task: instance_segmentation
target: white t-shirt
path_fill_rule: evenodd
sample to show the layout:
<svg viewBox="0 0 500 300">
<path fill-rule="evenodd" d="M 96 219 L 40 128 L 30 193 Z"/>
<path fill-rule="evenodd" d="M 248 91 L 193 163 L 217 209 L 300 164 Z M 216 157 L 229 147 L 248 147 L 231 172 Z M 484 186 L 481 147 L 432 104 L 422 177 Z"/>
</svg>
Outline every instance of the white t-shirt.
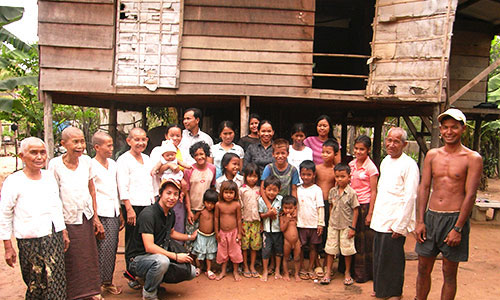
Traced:
<svg viewBox="0 0 500 300">
<path fill-rule="evenodd" d="M 191 157 L 189 149 L 194 144 L 199 141 L 203 141 L 209 145 L 209 147 L 213 147 L 213 141 L 211 137 L 203 131 L 199 130 L 197 134 L 193 135 L 189 130 L 185 129 L 182 132 L 182 139 L 178 147 L 180 148 L 183 156 L 184 162 L 189 165 L 195 164 L 195 159 Z"/>
<path fill-rule="evenodd" d="M 105 217 L 116 217 L 120 215 L 120 205 L 118 196 L 117 179 L 117 165 L 115 161 L 111 159 L 107 158 L 108 165 L 107 169 L 93 157 L 92 162 L 92 166 L 95 174 L 94 183 L 96 192 L 97 212 L 98 216 Z"/>
<path fill-rule="evenodd" d="M 293 148 L 291 144 L 289 147 L 289 152 L 288 161 L 291 165 L 295 167 L 299 173 L 300 175 L 300 171 L 299 167 L 301 163 L 305 160 L 313 160 L 313 154 L 312 149 L 306 146 L 305 147 L 302 151 L 298 151 L 294 149 Z"/>
<path fill-rule="evenodd" d="M 66 224 L 83 224 L 83 218 L 82 214 L 84 214 L 89 221 L 93 217 L 94 213 L 92 203 L 92 198 L 90 194 L 88 185 L 90 180 L 92 180 L 94 176 L 92 165 L 91 158 L 83 154 L 79 159 L 78 167 L 74 170 L 68 169 L 64 163 L 61 156 L 52 159 L 49 164 L 49 171 L 54 174 L 54 176 L 59 186 L 59 194 L 63 204 L 64 219 Z"/>
<path fill-rule="evenodd" d="M 51 173 L 45 170 L 41 170 L 41 180 L 30 180 L 22 170 L 8 176 L 4 181 L 1 193 L 0 210 L 0 240 L 10 240 L 13 232 L 17 239 L 36 238 L 46 236 L 52 233 L 52 227 L 53 225 L 56 233 L 66 228 L 63 215 L 62 203 L 59 197 L 59 189 L 57 183 Z"/>
<path fill-rule="evenodd" d="M 151 175 L 152 166 L 149 156 L 141 153 L 143 164 L 140 164 L 132 155 L 128 150 L 117 159 L 117 180 L 120 200 L 129 200 L 132 206 L 148 206 L 154 203 L 155 201 L 153 189 L 153 179 Z"/>
<path fill-rule="evenodd" d="M 236 183 L 238 187 L 238 190 L 244 183 L 244 179 L 242 175 L 238 174 L 236 174 L 232 181 Z M 227 175 L 223 175 L 217 179 L 216 181 L 216 185 L 215 185 L 217 193 L 218 192 L 220 192 L 220 188 L 223 182 L 228 180 L 226 176 Z"/>
<path fill-rule="evenodd" d="M 307 188 L 306 188 L 301 185 L 297 188 L 298 203 L 297 220 L 297 227 L 302 228 L 317 228 L 318 225 L 324 226 L 324 220 L 320 220 L 318 212 L 318 208 L 324 207 L 323 194 L 321 188 L 315 184 L 314 184 Z"/>
</svg>

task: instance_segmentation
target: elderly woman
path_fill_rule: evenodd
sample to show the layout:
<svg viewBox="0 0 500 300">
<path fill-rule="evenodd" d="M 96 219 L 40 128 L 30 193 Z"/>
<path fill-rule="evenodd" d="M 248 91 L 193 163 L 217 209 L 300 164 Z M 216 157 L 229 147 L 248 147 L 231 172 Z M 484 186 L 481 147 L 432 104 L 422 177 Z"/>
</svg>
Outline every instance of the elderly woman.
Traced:
<svg viewBox="0 0 500 300">
<path fill-rule="evenodd" d="M 259 168 L 261 175 L 265 167 L 265 166 L 273 161 L 273 157 L 272 140 L 274 135 L 274 131 L 271 122 L 267 120 L 264 120 L 259 123 L 258 132 L 259 130 L 259 143 L 254 144 L 250 144 L 245 152 L 244 162 L 244 166 L 252 162 L 256 164 Z"/>
<path fill-rule="evenodd" d="M 64 259 L 64 252 L 69 246 L 69 239 L 64 220 L 58 185 L 51 173 L 41 169 L 46 166 L 47 156 L 47 150 L 43 141 L 33 136 L 22 140 L 19 155 L 24 164 L 24 169 L 8 176 L 3 185 L 0 204 L 0 236 L 3 241 L 5 250 L 5 259 L 8 265 L 13 267 L 16 262 L 16 253 L 11 242 L 12 233 L 16 236 L 19 252 L 19 258 L 23 279 L 27 286 L 26 299 L 66 299 L 66 277 Z"/>
</svg>

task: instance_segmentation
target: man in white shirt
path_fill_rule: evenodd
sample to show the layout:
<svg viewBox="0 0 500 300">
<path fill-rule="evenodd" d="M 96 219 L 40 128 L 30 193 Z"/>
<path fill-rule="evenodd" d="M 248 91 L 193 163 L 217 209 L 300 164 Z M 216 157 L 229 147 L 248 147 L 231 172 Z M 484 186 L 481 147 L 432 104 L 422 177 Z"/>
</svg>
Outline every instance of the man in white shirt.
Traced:
<svg viewBox="0 0 500 300">
<path fill-rule="evenodd" d="M 385 147 L 388 155 L 382 162 L 380 168 L 380 176 L 377 195 L 370 227 L 375 231 L 373 260 L 374 268 L 374 291 L 377 298 L 401 299 L 404 278 L 405 260 L 404 245 L 407 234 L 415 229 L 415 209 L 416 195 L 419 179 L 419 173 L 418 166 L 412 158 L 402 152 L 407 143 L 407 134 L 405 130 L 399 127 L 390 129 L 385 140 Z"/>
<path fill-rule="evenodd" d="M 5 260 L 10 267 L 14 267 L 16 260 L 16 253 L 12 245 L 11 238 L 13 232 L 17 240 L 19 251 L 19 258 L 23 279 L 27 286 L 26 299 L 66 299 L 66 279 L 64 259 L 64 251 L 68 249 L 70 243 L 64 220 L 58 185 L 54 178 L 49 172 L 41 169 L 46 165 L 47 155 L 46 147 L 43 141 L 33 136 L 22 140 L 19 155 L 24 164 L 24 169 L 8 176 L 3 185 L 0 204 L 0 237 L 3 241 L 5 250 Z"/>
<path fill-rule="evenodd" d="M 199 141 L 203 141 L 211 147 L 213 146 L 213 140 L 209 135 L 204 132 L 200 130 L 199 126 L 202 116 L 201 110 L 197 108 L 189 108 L 184 111 L 183 124 L 185 128 L 182 133 L 182 140 L 179 146 L 180 150 L 181 149 L 184 160 L 189 166 L 195 163 L 195 160 L 190 156 L 189 148 L 195 143 Z"/>
</svg>

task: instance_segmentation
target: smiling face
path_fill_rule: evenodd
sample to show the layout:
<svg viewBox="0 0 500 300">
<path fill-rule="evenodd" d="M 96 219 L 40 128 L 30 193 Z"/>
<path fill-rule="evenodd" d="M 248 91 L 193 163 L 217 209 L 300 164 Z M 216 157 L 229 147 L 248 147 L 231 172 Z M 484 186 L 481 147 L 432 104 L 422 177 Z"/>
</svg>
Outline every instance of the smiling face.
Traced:
<svg viewBox="0 0 500 300">
<path fill-rule="evenodd" d="M 205 166 L 206 162 L 206 156 L 205 152 L 202 148 L 198 148 L 195 152 L 193 157 L 196 162 L 197 165 L 201 167 Z"/>
<path fill-rule="evenodd" d="M 264 124 L 262 124 L 259 131 L 259 137 L 261 141 L 261 143 L 266 144 L 270 143 L 273 137 L 274 133 L 274 131 L 271 125 L 272 124 L 266 123 Z"/>
<path fill-rule="evenodd" d="M 305 136 L 304 132 L 298 131 L 300 132 L 295 132 L 291 137 L 294 145 L 298 146 L 302 146 L 305 138 Z"/>
<path fill-rule="evenodd" d="M 180 128 L 176 127 L 171 127 L 173 128 L 170 128 L 166 136 L 167 141 L 168 140 L 170 140 L 173 142 L 174 146 L 178 147 L 182 139 L 182 132 Z"/>
<path fill-rule="evenodd" d="M 274 149 L 273 150 L 273 157 L 275 160 L 277 166 L 280 167 L 286 165 L 287 161 L 288 154 L 288 148 L 286 147 L 278 147 Z"/>
<path fill-rule="evenodd" d="M 323 119 L 317 123 L 317 130 L 318 136 L 323 137 L 327 137 L 329 133 L 330 129 L 330 126 L 327 120 Z"/>
<path fill-rule="evenodd" d="M 199 118 L 195 118 L 194 113 L 193 111 L 189 111 L 184 114 L 183 123 L 184 127 L 191 132 L 193 132 L 193 130 L 198 129 L 200 119 Z"/>
<path fill-rule="evenodd" d="M 236 157 L 233 157 L 226 166 L 225 168 L 226 172 L 230 173 L 233 177 L 236 176 L 240 169 L 240 159 Z"/>
<path fill-rule="evenodd" d="M 266 195 L 266 197 L 270 200 L 268 201 L 273 201 L 276 197 L 278 194 L 280 189 L 275 185 L 271 184 L 266 187 L 265 187 L 264 191 Z"/>
<path fill-rule="evenodd" d="M 176 152 L 172 152 L 168 151 L 170 152 L 164 152 L 162 155 L 164 159 L 168 162 L 172 162 L 171 161 L 175 160 L 176 154 Z"/>
<path fill-rule="evenodd" d="M 114 147 L 112 138 L 105 136 L 107 137 L 103 137 L 99 144 L 95 144 L 94 149 L 95 147 L 96 155 L 98 155 L 104 158 L 111 158 L 113 154 L 113 151 Z"/>
<path fill-rule="evenodd" d="M 258 132 L 259 120 L 255 118 L 251 118 L 249 124 L 249 131 L 254 134 L 258 134 Z"/>
<path fill-rule="evenodd" d="M 221 138 L 223 144 L 228 145 L 228 146 L 232 144 L 234 139 L 235 134 L 233 130 L 231 128 L 225 127 L 224 127 L 220 134 L 220 138 Z"/>
<path fill-rule="evenodd" d="M 251 187 L 253 187 L 257 184 L 258 180 L 259 179 L 257 174 L 255 172 L 246 176 L 246 184 Z"/>
<path fill-rule="evenodd" d="M 402 133 L 396 130 L 391 130 L 387 136 L 385 140 L 385 145 L 388 156 L 389 155 L 393 158 L 397 158 L 401 156 L 403 152 L 403 150 L 407 143 L 405 140 L 403 143 L 402 134 Z"/>
<path fill-rule="evenodd" d="M 445 118 L 440 124 L 440 133 L 442 137 L 443 142 L 446 144 L 457 144 L 461 142 L 461 136 L 465 130 L 466 128 L 465 123 L 464 125 L 460 122 L 452 118 Z"/>
<path fill-rule="evenodd" d="M 163 191 L 160 198 L 160 205 L 169 209 L 173 208 L 176 204 L 179 198 L 179 189 L 177 188 L 172 184 L 167 184 L 167 185 Z"/>
<path fill-rule="evenodd" d="M 68 156 L 73 157 L 79 157 L 82 155 L 86 148 L 86 144 L 85 139 L 83 134 L 84 133 L 79 130 L 75 130 L 68 133 L 66 139 L 61 140 L 61 144 L 67 151 Z"/>
<path fill-rule="evenodd" d="M 45 146 L 42 142 L 32 142 L 27 148 L 24 152 L 20 152 L 19 155 L 24 164 L 26 169 L 32 171 L 38 171 L 45 166 L 47 158 L 47 152 Z"/>
<path fill-rule="evenodd" d="M 365 161 L 368 156 L 369 150 L 363 143 L 359 142 L 354 145 L 354 156 L 360 161 Z"/>
<path fill-rule="evenodd" d="M 143 130 L 133 130 L 129 135 L 126 140 L 128 145 L 131 147 L 130 151 L 136 154 L 139 154 L 143 152 L 146 148 L 148 142 L 148 138 Z"/>
</svg>

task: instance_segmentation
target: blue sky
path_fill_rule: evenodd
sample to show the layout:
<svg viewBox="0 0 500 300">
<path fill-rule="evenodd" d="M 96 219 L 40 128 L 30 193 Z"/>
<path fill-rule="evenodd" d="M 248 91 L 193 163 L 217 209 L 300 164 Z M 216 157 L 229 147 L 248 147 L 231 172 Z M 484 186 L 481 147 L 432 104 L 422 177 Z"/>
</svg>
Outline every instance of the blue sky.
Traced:
<svg viewBox="0 0 500 300">
<path fill-rule="evenodd" d="M 38 41 L 37 30 L 37 19 L 38 13 L 37 0 L 0 0 L 0 6 L 23 6 L 25 9 L 24 14 L 22 19 L 9 25 L 5 26 L 8 30 L 25 42 L 29 43 L 33 43 Z"/>
</svg>

